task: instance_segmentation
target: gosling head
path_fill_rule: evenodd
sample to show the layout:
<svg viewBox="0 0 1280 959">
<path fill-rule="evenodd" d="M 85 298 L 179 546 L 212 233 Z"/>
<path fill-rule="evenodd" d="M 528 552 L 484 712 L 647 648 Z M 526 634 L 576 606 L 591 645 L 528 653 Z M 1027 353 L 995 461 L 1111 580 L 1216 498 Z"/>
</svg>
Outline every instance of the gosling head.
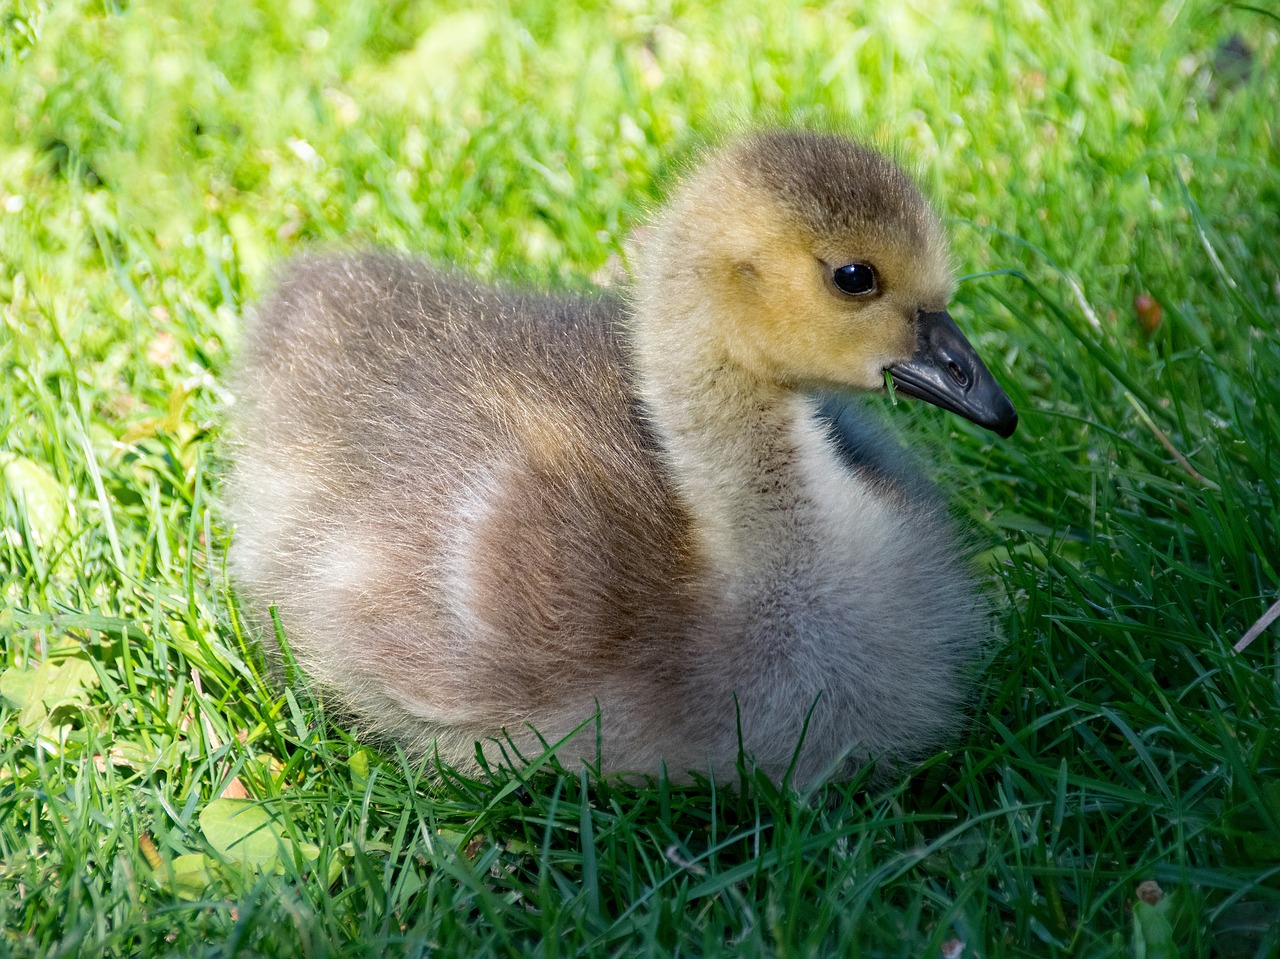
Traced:
<svg viewBox="0 0 1280 959">
<path fill-rule="evenodd" d="M 756 135 L 718 154 L 682 188 L 642 255 L 640 274 L 651 290 L 663 289 L 707 305 L 721 349 L 743 367 L 784 387 L 883 390 L 888 370 L 898 391 L 957 413 L 1003 436 L 1012 435 L 1018 420 L 1012 404 L 946 310 L 955 283 L 946 238 L 938 218 L 911 179 L 886 157 L 842 137 L 804 132 L 772 132 Z"/>
</svg>

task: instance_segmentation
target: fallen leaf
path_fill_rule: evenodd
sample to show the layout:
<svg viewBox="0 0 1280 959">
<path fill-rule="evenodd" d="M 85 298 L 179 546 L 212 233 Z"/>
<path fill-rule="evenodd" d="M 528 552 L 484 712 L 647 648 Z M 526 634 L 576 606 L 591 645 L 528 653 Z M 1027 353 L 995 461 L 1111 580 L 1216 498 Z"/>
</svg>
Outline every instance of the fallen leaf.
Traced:
<svg viewBox="0 0 1280 959">
<path fill-rule="evenodd" d="M 226 799 L 248 799 L 249 795 L 248 791 L 239 777 L 233 777 L 227 784 L 222 791 L 219 798 Z"/>
<path fill-rule="evenodd" d="M 1134 299 L 1134 309 L 1144 333 L 1148 336 L 1153 334 L 1161 321 L 1162 315 L 1162 308 L 1159 302 L 1146 293 L 1137 295 Z"/>
<path fill-rule="evenodd" d="M 281 853 L 290 846 L 289 840 L 280 834 L 277 825 L 265 808 L 254 802 L 238 799 L 218 799 L 211 802 L 198 816 L 204 837 L 225 860 L 272 874 L 281 870 Z"/>
<path fill-rule="evenodd" d="M 368 781 L 370 768 L 369 763 L 369 757 L 367 751 L 363 749 L 357 749 L 350 757 L 347 765 L 353 784 L 362 788 Z"/>
<path fill-rule="evenodd" d="M 200 899 L 206 890 L 214 881 L 211 861 L 204 854 L 188 854 L 177 857 L 153 872 L 158 885 L 182 899 L 190 901 Z"/>
<path fill-rule="evenodd" d="M 25 511 L 28 527 L 42 544 L 50 543 L 61 528 L 67 514 L 66 493 L 51 473 L 43 466 L 33 461 L 10 452 L 0 452 L 0 489 L 21 509 Z"/>
<path fill-rule="evenodd" d="M 285 835 L 281 825 L 263 805 L 246 799 L 221 798 L 211 801 L 199 815 L 202 832 L 210 844 L 228 862 L 240 864 L 261 873 L 276 874 L 284 872 L 284 857 L 292 857 L 296 851 L 304 863 L 313 863 L 319 856 L 319 848 L 309 843 L 295 843 Z"/>
<path fill-rule="evenodd" d="M 436 18 L 428 29 L 420 35 L 413 47 L 393 58 L 375 71 L 363 75 L 362 79 L 376 90 L 378 97 L 398 106 L 420 108 L 425 101 L 446 102 L 457 86 L 459 77 L 465 75 L 466 64 L 502 26 L 493 15 L 480 11 L 460 11 Z"/>
<path fill-rule="evenodd" d="M 0 674 L 0 696 L 19 710 L 18 721 L 20 728 L 32 735 L 39 734 L 52 713 L 60 707 L 82 704 L 88 702 L 88 691 L 99 684 L 98 676 L 91 662 L 85 656 L 73 655 L 59 661 L 47 658 L 36 666 L 28 668 L 11 667 Z"/>
</svg>

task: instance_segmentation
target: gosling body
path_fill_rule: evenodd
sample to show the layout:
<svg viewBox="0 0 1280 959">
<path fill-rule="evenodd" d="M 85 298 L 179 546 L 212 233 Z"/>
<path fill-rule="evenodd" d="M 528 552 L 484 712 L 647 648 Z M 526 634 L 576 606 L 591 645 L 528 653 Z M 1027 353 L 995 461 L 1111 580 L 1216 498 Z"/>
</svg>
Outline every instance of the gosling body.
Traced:
<svg viewBox="0 0 1280 959">
<path fill-rule="evenodd" d="M 880 155 L 836 137 L 774 132 L 719 152 L 679 191 L 643 248 L 629 298 L 538 294 L 486 285 L 406 257 L 377 253 L 305 258 L 291 265 L 249 329 L 237 385 L 236 453 L 227 496 L 236 531 L 230 566 L 248 608 L 270 636 L 269 607 L 275 606 L 293 652 L 320 689 L 368 732 L 474 772 L 480 763 L 536 758 L 550 742 L 566 766 L 598 762 L 605 773 L 735 776 L 740 754 L 774 778 L 804 782 L 849 771 L 870 757 L 913 760 L 955 731 L 966 691 L 965 673 L 987 630 L 987 614 L 939 499 L 877 428 L 839 403 L 822 408 L 809 391 L 881 389 L 884 369 L 933 369 L 929 317 L 943 316 L 952 281 L 938 221 L 907 177 Z M 1013 411 L 999 396 L 960 397 L 950 407 L 1005 432 Z M 867 264 L 877 284 L 872 296 L 832 287 L 832 264 Z"/>
</svg>

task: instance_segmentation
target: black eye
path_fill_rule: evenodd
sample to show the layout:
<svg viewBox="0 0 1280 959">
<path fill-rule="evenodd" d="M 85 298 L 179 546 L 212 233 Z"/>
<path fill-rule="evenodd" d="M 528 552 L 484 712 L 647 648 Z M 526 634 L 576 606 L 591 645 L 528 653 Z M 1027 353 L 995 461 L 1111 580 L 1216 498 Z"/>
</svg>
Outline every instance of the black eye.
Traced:
<svg viewBox="0 0 1280 959">
<path fill-rule="evenodd" d="M 863 295 L 876 291 L 876 274 L 874 269 L 870 264 L 854 263 L 835 268 L 833 272 L 833 282 L 838 289 L 847 294 L 854 295 Z"/>
</svg>

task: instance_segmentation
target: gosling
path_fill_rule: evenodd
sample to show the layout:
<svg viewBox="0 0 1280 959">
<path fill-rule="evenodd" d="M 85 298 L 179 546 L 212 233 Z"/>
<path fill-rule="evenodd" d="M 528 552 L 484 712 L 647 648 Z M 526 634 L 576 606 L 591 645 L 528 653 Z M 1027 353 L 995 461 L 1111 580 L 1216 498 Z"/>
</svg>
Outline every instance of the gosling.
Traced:
<svg viewBox="0 0 1280 959">
<path fill-rule="evenodd" d="M 887 370 L 900 392 L 953 411 L 1007 438 L 1018 422 L 1013 406 L 945 310 L 955 283 L 939 219 L 908 176 L 886 157 L 837 135 L 765 131 L 715 152 L 679 189 L 642 242 L 629 295 L 558 295 L 484 284 L 414 259 L 381 252 L 304 257 L 291 264 L 250 325 L 235 386 L 234 459 L 226 496 L 236 531 L 229 564 L 245 606 L 270 638 L 274 606 L 293 654 L 321 693 L 371 735 L 473 774 L 491 764 L 522 764 L 555 747 L 559 762 L 609 774 L 736 777 L 743 759 L 776 780 L 802 784 L 851 773 L 872 757 L 896 765 L 925 756 L 958 729 L 973 660 L 989 628 L 989 614 L 936 492 L 891 440 L 847 403 L 813 397 L 884 389 Z"/>
</svg>

